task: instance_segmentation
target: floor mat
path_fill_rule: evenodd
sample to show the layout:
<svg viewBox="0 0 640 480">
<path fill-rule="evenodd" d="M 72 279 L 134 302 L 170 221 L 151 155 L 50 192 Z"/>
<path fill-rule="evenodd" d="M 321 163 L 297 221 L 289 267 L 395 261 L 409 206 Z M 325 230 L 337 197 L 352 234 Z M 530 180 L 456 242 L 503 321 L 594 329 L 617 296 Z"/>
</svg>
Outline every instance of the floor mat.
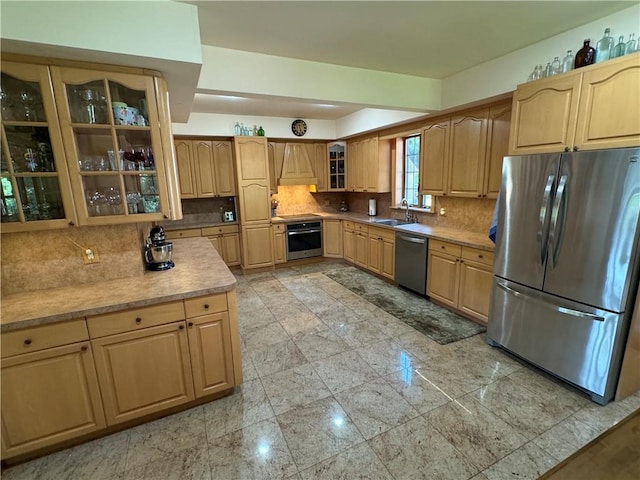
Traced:
<svg viewBox="0 0 640 480">
<path fill-rule="evenodd" d="M 429 301 L 423 297 L 402 289 L 354 267 L 348 267 L 324 272 L 325 275 L 424 334 L 441 345 L 452 343 L 486 331 L 485 327 L 462 317 Z"/>
</svg>

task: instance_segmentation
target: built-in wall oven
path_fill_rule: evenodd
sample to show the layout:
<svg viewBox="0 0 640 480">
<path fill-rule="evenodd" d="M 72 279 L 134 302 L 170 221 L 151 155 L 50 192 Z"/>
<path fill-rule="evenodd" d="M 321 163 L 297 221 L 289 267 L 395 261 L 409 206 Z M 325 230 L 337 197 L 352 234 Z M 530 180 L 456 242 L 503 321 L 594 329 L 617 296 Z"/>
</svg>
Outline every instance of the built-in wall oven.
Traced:
<svg viewBox="0 0 640 480">
<path fill-rule="evenodd" d="M 286 217 L 286 238 L 287 260 L 293 260 L 314 257 L 322 255 L 322 222 L 314 220 L 308 216 L 293 216 L 295 217 Z M 301 219 L 296 221 L 296 217 Z"/>
</svg>

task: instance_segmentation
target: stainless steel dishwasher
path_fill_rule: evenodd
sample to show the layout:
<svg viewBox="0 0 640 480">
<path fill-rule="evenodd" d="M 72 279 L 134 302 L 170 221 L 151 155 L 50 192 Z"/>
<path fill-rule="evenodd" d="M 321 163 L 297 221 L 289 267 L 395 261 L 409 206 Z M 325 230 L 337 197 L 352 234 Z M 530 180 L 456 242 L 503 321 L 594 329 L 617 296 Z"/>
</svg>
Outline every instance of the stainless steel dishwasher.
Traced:
<svg viewBox="0 0 640 480">
<path fill-rule="evenodd" d="M 427 238 L 407 233 L 396 232 L 395 253 L 395 283 L 422 295 L 426 295 L 426 283 L 428 242 Z"/>
</svg>

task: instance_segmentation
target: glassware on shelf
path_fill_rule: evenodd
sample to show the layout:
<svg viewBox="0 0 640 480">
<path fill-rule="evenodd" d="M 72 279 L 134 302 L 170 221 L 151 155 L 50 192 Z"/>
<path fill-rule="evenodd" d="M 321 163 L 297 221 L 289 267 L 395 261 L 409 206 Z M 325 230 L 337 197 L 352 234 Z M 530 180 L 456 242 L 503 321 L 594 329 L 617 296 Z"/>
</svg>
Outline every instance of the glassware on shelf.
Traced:
<svg viewBox="0 0 640 480">
<path fill-rule="evenodd" d="M 27 148 L 24 155 L 25 165 L 27 171 L 32 172 L 37 172 L 39 164 L 39 159 L 37 153 L 31 148 Z"/>
<path fill-rule="evenodd" d="M 126 200 L 128 207 L 128 213 L 138 213 L 138 205 L 142 198 L 141 193 L 136 191 L 134 192 L 128 192 L 126 195 Z"/>
<path fill-rule="evenodd" d="M 628 54 L 633 53 L 637 51 L 637 43 L 635 39 L 634 40 L 634 35 L 635 34 L 631 33 L 628 40 L 625 45 L 625 50 L 624 54 Z"/>
<path fill-rule="evenodd" d="M 530 75 L 529 78 L 531 81 L 540 80 L 538 79 L 542 78 L 543 72 L 543 68 L 541 64 L 537 64 L 534 69 Z"/>
<path fill-rule="evenodd" d="M 611 58 L 616 58 L 624 55 L 625 53 L 625 48 L 626 46 L 624 40 L 624 36 L 620 35 L 618 43 L 615 46 L 612 51 Z"/>
<path fill-rule="evenodd" d="M 38 107 L 39 99 L 37 95 L 30 91 L 26 90 L 19 93 L 18 97 L 22 105 L 23 113 L 23 118 L 18 118 L 19 120 L 23 120 L 33 122 L 39 121 L 38 111 Z"/>
<path fill-rule="evenodd" d="M 566 55 L 563 59 L 561 70 L 563 73 L 572 70 L 574 65 L 574 57 L 572 53 L 572 50 L 568 50 Z"/>
<path fill-rule="evenodd" d="M 561 72 L 561 63 L 559 59 L 560 58 L 556 56 L 551 64 L 551 75 L 555 75 Z"/>
<path fill-rule="evenodd" d="M 99 92 L 89 88 L 79 89 L 78 93 L 80 97 L 80 108 L 79 123 L 100 124 L 106 123 L 105 120 L 105 114 L 106 102 Z"/>
<path fill-rule="evenodd" d="M 550 62 L 548 62 L 543 71 L 542 76 L 543 78 L 550 77 L 552 74 L 552 67 Z"/>
<path fill-rule="evenodd" d="M 99 216 L 108 214 L 107 209 L 107 200 L 105 195 L 101 190 L 95 189 L 86 194 L 86 200 L 87 206 L 88 208 L 89 216 Z"/>
<path fill-rule="evenodd" d="M 241 136 L 242 133 L 240 125 L 238 122 L 235 122 L 234 129 L 234 135 L 237 136 Z"/>
<path fill-rule="evenodd" d="M 590 46 L 590 39 L 585 39 L 583 43 L 583 47 L 576 53 L 574 64 L 574 68 L 579 68 L 593 64 L 595 59 L 595 54 L 596 52 L 594 48 Z"/>
<path fill-rule="evenodd" d="M 108 187 L 104 190 L 104 194 L 108 207 L 107 214 L 122 214 L 122 200 L 120 192 L 118 188 L 112 186 Z"/>
<path fill-rule="evenodd" d="M 610 34 L 610 28 L 607 27 L 604 32 L 603 38 L 598 41 L 596 45 L 595 63 L 599 63 L 610 59 L 614 46 L 614 38 Z"/>
</svg>

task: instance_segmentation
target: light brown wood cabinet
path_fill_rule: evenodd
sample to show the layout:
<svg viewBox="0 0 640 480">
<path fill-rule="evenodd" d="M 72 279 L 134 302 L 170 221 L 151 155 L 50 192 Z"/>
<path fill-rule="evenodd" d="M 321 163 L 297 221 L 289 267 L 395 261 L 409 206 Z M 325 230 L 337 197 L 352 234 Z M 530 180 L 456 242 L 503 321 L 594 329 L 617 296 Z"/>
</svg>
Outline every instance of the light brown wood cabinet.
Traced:
<svg viewBox="0 0 640 480">
<path fill-rule="evenodd" d="M 511 128 L 509 153 L 514 155 L 579 150 L 640 146 L 640 52 L 537 81 L 519 85 L 513 97 L 513 118 Z"/>
<path fill-rule="evenodd" d="M 325 143 L 314 143 L 312 144 L 307 144 L 307 148 L 309 152 L 309 155 L 312 160 L 313 167 L 316 179 L 317 179 L 314 192 L 325 192 L 329 191 L 328 180 L 327 146 Z"/>
<path fill-rule="evenodd" d="M 331 258 L 343 258 L 343 237 L 342 220 L 337 220 L 325 219 L 323 222 L 323 256 Z"/>
<path fill-rule="evenodd" d="M 347 167 L 347 190 L 357 192 L 380 193 L 390 192 L 391 169 L 390 146 L 389 141 L 380 141 L 377 136 L 348 142 L 347 149 L 349 160 Z"/>
<path fill-rule="evenodd" d="M 100 430 L 106 426 L 93 356 L 85 322 L 82 319 L 6 333 L 1 336 L 2 342 L 1 378 L 2 458 L 6 459 Z"/>
<path fill-rule="evenodd" d="M 327 191 L 344 191 L 347 187 L 348 167 L 346 155 L 347 146 L 345 142 L 332 142 L 327 145 L 328 162 L 327 181 Z"/>
<path fill-rule="evenodd" d="M 421 146 L 420 179 L 420 193 L 425 194 L 473 198 L 482 197 L 496 198 L 500 186 L 502 159 L 507 153 L 510 121 L 510 104 L 499 103 L 487 107 L 466 112 L 428 124 L 422 129 Z"/>
<path fill-rule="evenodd" d="M 355 238 L 354 223 L 350 221 L 343 221 L 343 237 L 344 259 L 352 263 L 355 263 Z"/>
<path fill-rule="evenodd" d="M 272 248 L 272 238 L 271 225 L 267 223 L 265 224 L 260 224 L 245 226 L 241 228 L 243 258 L 242 267 L 245 269 L 270 267 L 274 264 Z"/>
<path fill-rule="evenodd" d="M 493 253 L 486 251 L 431 239 L 429 243 L 427 282 L 427 295 L 433 299 L 462 313 L 466 316 L 486 324 L 488 317 L 492 277 Z"/>
<path fill-rule="evenodd" d="M 175 144 L 181 190 L 181 198 L 185 199 L 192 198 L 206 198 L 236 195 L 232 149 L 231 142 L 225 141 L 176 139 Z"/>
<path fill-rule="evenodd" d="M 271 194 L 276 194 L 278 190 L 278 182 L 282 169 L 284 158 L 284 151 L 285 143 L 277 142 L 268 142 L 267 146 L 269 167 L 270 191 Z"/>
<path fill-rule="evenodd" d="M 2 56 L 3 92 L 16 96 L 21 92 L 29 92 L 28 101 L 23 105 L 15 103 L 2 115 L 2 140 L 7 146 L 7 161 L 2 173 L 11 189 L 3 193 L 3 233 L 58 228 L 76 225 L 106 225 L 155 221 L 181 218 L 175 158 L 171 148 L 171 128 L 166 101 L 166 86 L 162 79 L 148 75 L 143 70 L 120 68 L 121 72 L 88 68 L 72 67 L 8 61 Z M 139 109 L 138 114 L 125 121 L 117 114 L 116 101 Z"/>
<path fill-rule="evenodd" d="M 241 261 L 240 238 L 238 225 L 230 225 L 228 226 L 202 227 L 201 235 L 207 237 L 214 246 L 227 266 L 233 266 L 240 265 Z"/>
<path fill-rule="evenodd" d="M 317 183 L 317 178 L 314 171 L 309 153 L 306 145 L 302 143 L 292 143 L 288 142 L 285 145 L 282 169 L 278 182 L 281 185 L 308 185 Z"/>
<path fill-rule="evenodd" d="M 273 259 L 275 264 L 279 264 L 286 263 L 287 260 L 286 255 L 286 247 L 285 224 L 272 224 L 273 242 Z"/>
<path fill-rule="evenodd" d="M 369 226 L 368 233 L 368 262 L 367 269 L 392 280 L 394 279 L 395 251 L 395 232 L 391 230 Z"/>
</svg>

